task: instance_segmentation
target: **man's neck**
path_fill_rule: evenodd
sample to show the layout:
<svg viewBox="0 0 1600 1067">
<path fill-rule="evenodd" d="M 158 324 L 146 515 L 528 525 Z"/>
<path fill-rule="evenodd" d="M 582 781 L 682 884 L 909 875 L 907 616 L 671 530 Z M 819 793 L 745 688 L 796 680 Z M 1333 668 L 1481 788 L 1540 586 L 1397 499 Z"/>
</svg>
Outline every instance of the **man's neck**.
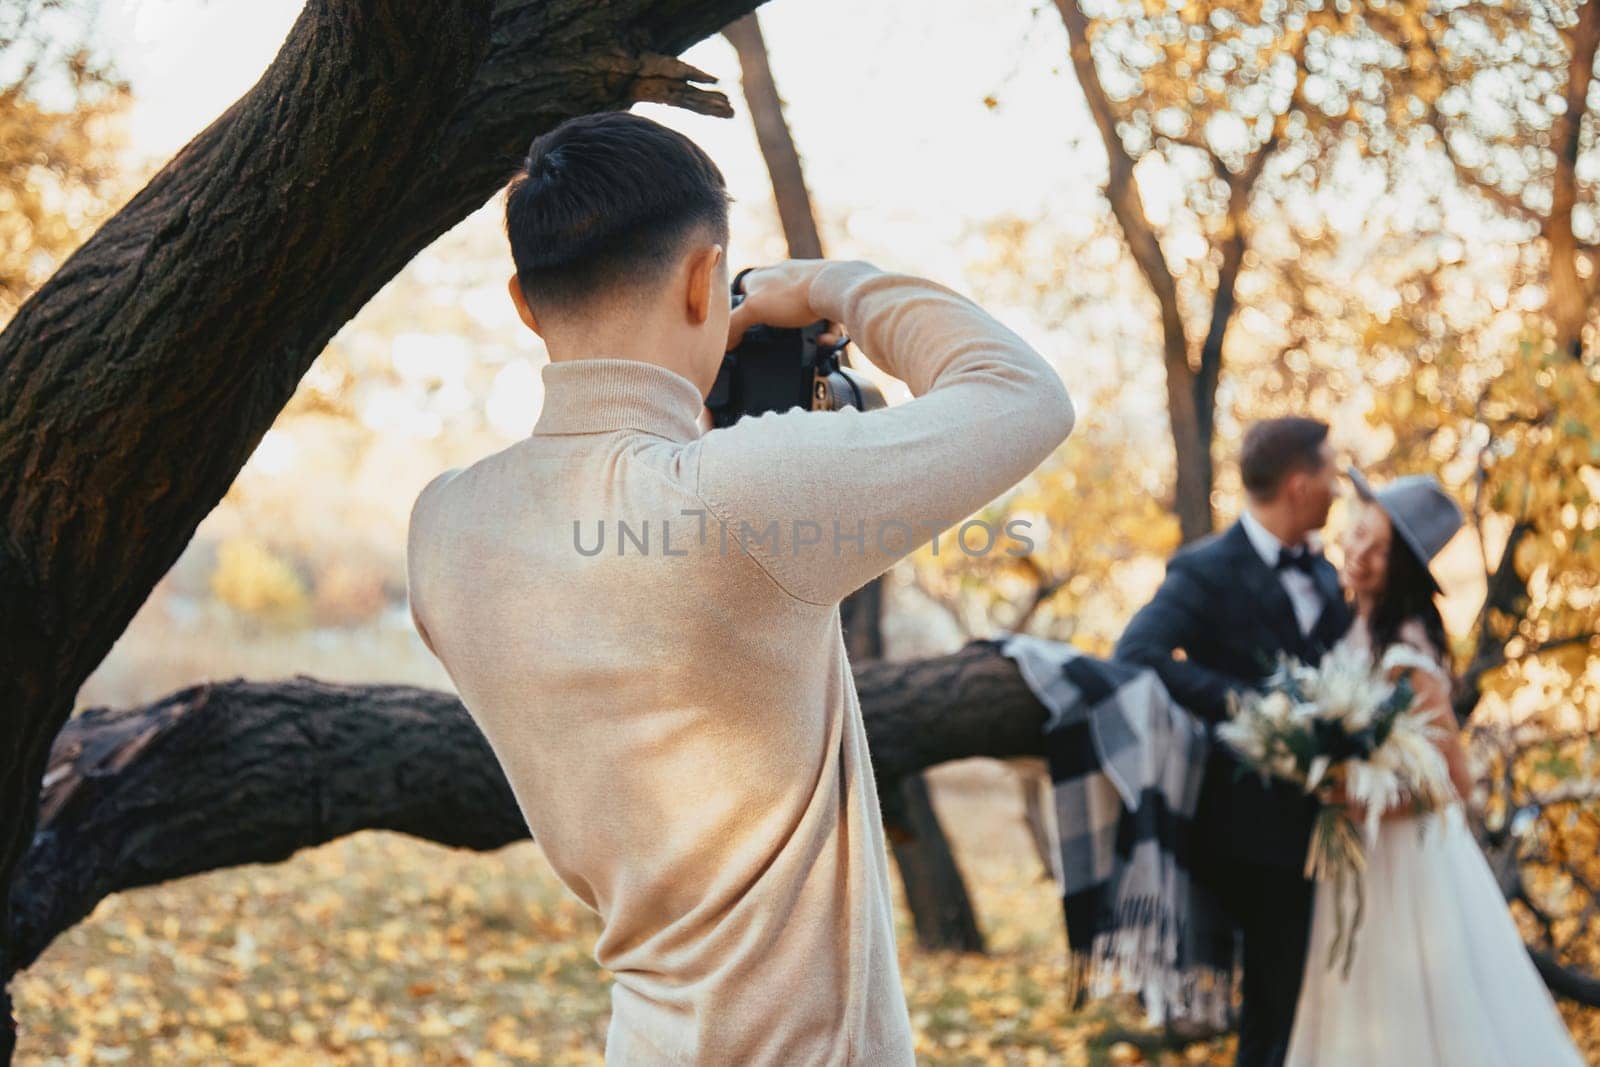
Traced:
<svg viewBox="0 0 1600 1067">
<path fill-rule="evenodd" d="M 1258 523 L 1287 547 L 1294 548 L 1306 542 L 1309 531 L 1303 529 L 1276 509 L 1269 506 L 1262 506 L 1251 502 L 1246 504 L 1248 512 Z"/>
<path fill-rule="evenodd" d="M 628 312 L 624 309 L 613 315 L 595 315 L 585 322 L 564 323 L 549 330 L 544 339 L 551 362 L 598 357 L 634 360 L 658 365 L 690 380 L 705 394 L 713 382 L 703 380 L 707 370 L 704 358 L 696 349 L 701 340 L 692 334 L 674 329 L 669 316 L 660 311 Z"/>
</svg>

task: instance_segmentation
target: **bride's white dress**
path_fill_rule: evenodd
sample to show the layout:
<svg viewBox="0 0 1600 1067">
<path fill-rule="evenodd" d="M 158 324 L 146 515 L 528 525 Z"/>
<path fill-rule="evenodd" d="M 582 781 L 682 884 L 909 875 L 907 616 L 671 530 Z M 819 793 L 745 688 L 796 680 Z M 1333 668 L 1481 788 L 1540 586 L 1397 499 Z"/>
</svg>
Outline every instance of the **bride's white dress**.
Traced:
<svg viewBox="0 0 1600 1067">
<path fill-rule="evenodd" d="M 1563 1021 L 1529 957 L 1491 871 L 1457 804 L 1437 813 L 1384 821 L 1365 876 L 1365 908 L 1348 977 L 1327 964 L 1334 936 L 1333 887 L 1325 882 L 1316 886 L 1311 941 L 1285 1067 L 1523 1067 L 1584 1067 Z M 1364 627 L 1358 622 L 1353 639 L 1364 639 Z"/>
</svg>

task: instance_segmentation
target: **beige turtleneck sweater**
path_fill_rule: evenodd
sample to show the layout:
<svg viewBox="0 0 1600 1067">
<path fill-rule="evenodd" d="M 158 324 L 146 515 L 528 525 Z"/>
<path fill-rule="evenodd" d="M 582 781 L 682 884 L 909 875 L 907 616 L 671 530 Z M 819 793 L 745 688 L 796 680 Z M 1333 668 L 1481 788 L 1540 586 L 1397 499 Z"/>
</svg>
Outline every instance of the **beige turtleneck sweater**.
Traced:
<svg viewBox="0 0 1600 1067">
<path fill-rule="evenodd" d="M 614 358 L 571 359 L 544 366 L 545 404 L 530 437 L 427 484 L 412 509 L 408 548 L 409 598 L 419 627 L 502 766 L 529 827 L 560 879 L 603 920 L 593 957 L 614 975 L 607 1063 L 891 1067 L 913 1064 L 913 1039 L 897 961 L 889 874 L 872 765 L 840 623 L 840 599 L 1020 481 L 1069 435 L 1074 409 L 1056 372 L 1020 339 L 966 299 L 934 283 L 845 261 L 820 270 L 811 287 L 812 307 L 846 329 L 872 361 L 907 384 L 916 399 L 880 411 L 766 413 L 702 434 L 703 397 L 689 380 L 657 364 Z M 1019 548 L 997 528 L 993 552 Z"/>
</svg>

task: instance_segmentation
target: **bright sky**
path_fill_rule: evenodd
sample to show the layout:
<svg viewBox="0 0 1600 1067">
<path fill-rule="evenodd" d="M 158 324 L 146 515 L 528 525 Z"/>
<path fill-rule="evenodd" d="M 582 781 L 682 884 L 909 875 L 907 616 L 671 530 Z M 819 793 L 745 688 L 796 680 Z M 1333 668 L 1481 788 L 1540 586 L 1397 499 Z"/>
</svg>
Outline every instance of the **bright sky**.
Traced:
<svg viewBox="0 0 1600 1067">
<path fill-rule="evenodd" d="M 913 216 L 920 227 L 957 215 L 981 217 L 1026 209 L 1086 191 L 1103 167 L 1103 155 L 1091 138 L 1075 147 L 1075 138 L 1091 131 L 1076 83 L 1064 72 L 1066 35 L 1052 10 L 1021 0 L 883 0 L 867 6 L 845 0 L 775 0 L 759 9 L 776 79 L 788 102 L 787 113 L 806 163 L 807 177 L 819 201 L 870 207 L 885 226 Z M 134 138 L 139 151 L 163 157 L 171 154 L 253 84 L 273 57 L 302 5 L 298 0 L 254 0 L 246 5 L 204 0 L 105 0 L 106 41 L 135 88 Z M 697 138 L 724 167 L 736 195 L 764 192 L 767 184 L 747 121 L 729 121 L 649 109 Z M 688 52 L 685 59 L 716 75 L 741 112 L 735 53 L 722 39 L 713 37 Z M 996 110 L 983 105 L 990 94 L 1001 100 Z"/>
</svg>

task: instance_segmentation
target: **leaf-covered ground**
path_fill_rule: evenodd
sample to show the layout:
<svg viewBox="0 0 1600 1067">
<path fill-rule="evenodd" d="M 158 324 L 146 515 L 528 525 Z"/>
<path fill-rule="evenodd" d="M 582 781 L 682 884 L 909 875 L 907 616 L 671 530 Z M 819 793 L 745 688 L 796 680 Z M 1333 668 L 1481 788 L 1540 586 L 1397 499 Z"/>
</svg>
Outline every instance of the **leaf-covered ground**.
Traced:
<svg viewBox="0 0 1600 1067">
<path fill-rule="evenodd" d="M 12 985 L 23 1033 L 17 1062 L 25 1064 L 512 1064 L 600 1064 L 609 1011 L 607 975 L 591 959 L 599 923 L 557 881 L 530 841 L 488 855 L 451 850 L 395 834 L 371 831 L 302 853 L 285 864 L 234 869 L 115 896 L 64 937 Z M 1135 1029 L 1136 1014 L 1106 1008 L 1074 1015 L 1064 1008 L 1061 923 L 1056 897 L 1027 841 L 1014 789 L 996 767 L 971 764 L 945 771 L 938 801 L 964 865 L 991 951 L 985 957 L 917 951 L 905 908 L 898 908 L 900 959 L 922 1064 L 1221 1064 L 1231 1062 L 1231 1040 L 1172 1051 Z"/>
</svg>

